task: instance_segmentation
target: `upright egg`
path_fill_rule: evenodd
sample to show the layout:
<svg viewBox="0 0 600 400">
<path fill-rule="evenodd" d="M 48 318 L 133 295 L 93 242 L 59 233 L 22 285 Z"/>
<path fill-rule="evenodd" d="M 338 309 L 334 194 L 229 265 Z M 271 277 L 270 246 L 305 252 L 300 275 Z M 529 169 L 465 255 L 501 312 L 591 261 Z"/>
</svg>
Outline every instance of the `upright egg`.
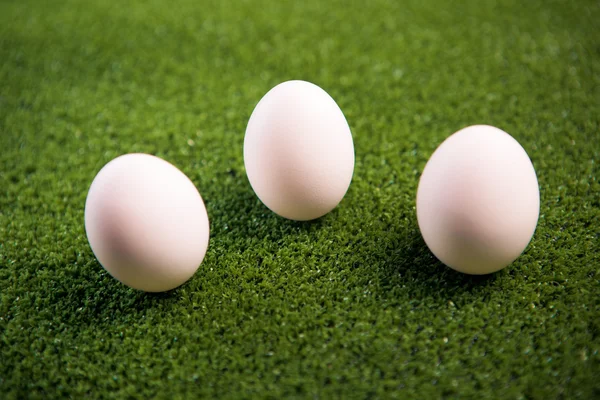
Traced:
<svg viewBox="0 0 600 400">
<path fill-rule="evenodd" d="M 458 271 L 469 274 L 487 274 L 500 270 L 514 261 L 526 248 L 532 237 L 538 221 L 540 202 L 538 182 L 534 168 L 525 150 L 515 139 L 505 132 L 492 126 L 478 125 L 465 128 L 452 135 L 439 146 L 428 161 L 420 179 L 417 194 L 417 217 L 420 230 L 427 245 L 434 255 L 446 265 Z"/>
<path fill-rule="evenodd" d="M 100 263 L 114 278 L 133 288 L 150 292 L 159 292 L 169 290 L 181 285 L 193 275 L 204 258 L 209 243 L 209 223 L 206 208 L 198 191 L 189 178 L 173 165 L 157 157 L 145 154 L 128 154 L 116 158 L 103 167 L 92 182 L 85 204 L 85 228 L 91 248 Z"/>
<path fill-rule="evenodd" d="M 323 89 L 309 82 L 296 80 L 282 83 L 274 87 L 257 104 L 249 120 L 245 135 L 244 148 L 244 159 L 247 175 L 254 192 L 266 206 L 279 215 L 292 220 L 309 220 L 321 217 L 336 207 L 347 192 L 354 171 L 354 146 L 349 126 L 341 110 L 333 99 Z"/>
</svg>

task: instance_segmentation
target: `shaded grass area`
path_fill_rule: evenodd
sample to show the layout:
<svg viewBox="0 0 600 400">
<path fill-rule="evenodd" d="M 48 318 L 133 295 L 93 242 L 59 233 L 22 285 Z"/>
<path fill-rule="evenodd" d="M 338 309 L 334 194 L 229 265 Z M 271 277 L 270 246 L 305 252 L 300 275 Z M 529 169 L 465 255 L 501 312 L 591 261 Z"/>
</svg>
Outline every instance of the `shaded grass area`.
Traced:
<svg viewBox="0 0 600 400">
<path fill-rule="evenodd" d="M 467 1 L 452 5 L 432 0 L 363 3 L 329 2 L 135 2 L 123 4 L 95 1 L 1 1 L 0 15 L 0 398 L 98 397 L 347 398 L 600 398 L 600 193 L 599 174 L 600 42 L 597 28 L 600 6 L 594 1 Z M 539 228 L 525 254 L 505 270 L 488 277 L 470 277 L 453 272 L 435 260 L 420 237 L 415 216 L 415 194 L 420 172 L 437 145 L 454 131 L 477 122 L 495 125 L 512 134 L 525 147 L 537 170 L 541 193 Z M 107 161 L 127 152 L 147 152 L 169 160 L 189 176 L 204 196 L 211 223 L 211 241 L 207 255 L 194 278 L 178 289 L 158 296 L 137 292 L 117 283 L 100 267 L 87 244 L 83 224 L 84 199 L 93 177 Z M 344 110 L 355 140 L 356 166 L 352 187 L 339 207 L 317 222 L 297 223 L 278 218 L 259 202 L 246 179 L 242 156 L 243 133 L 253 107 L 272 86 L 287 79 L 306 79 L 326 89 Z"/>
</svg>

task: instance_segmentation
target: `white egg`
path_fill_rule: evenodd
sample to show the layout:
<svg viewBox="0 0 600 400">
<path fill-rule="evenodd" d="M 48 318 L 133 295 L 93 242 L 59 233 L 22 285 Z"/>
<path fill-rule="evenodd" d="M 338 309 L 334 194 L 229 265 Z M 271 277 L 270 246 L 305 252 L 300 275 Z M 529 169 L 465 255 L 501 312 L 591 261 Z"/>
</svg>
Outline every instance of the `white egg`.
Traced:
<svg viewBox="0 0 600 400">
<path fill-rule="evenodd" d="M 445 140 L 435 151 L 426 165 L 420 180 L 417 195 L 417 216 L 420 229 L 426 244 L 437 258 L 449 267 L 467 274 L 488 274 L 499 270 L 510 264 L 524 251 L 531 239 L 537 225 L 540 203 L 538 182 L 534 168 L 526 152 L 517 141 L 504 131 L 491 126 L 477 125 L 462 129 Z"/>
<path fill-rule="evenodd" d="M 279 215 L 292 220 L 309 220 L 321 217 L 336 207 L 347 192 L 354 171 L 354 146 L 349 126 L 341 110 L 332 98 L 320 87 L 306 81 L 288 81 L 275 86 L 258 103 L 249 120 L 244 140 L 244 160 L 248 178 L 255 193 L 266 206 Z"/>
<path fill-rule="evenodd" d="M 150 292 L 159 292 L 169 290 L 181 285 L 193 275 L 204 258 L 209 243 L 209 222 L 205 206 L 199 192 L 189 178 L 173 165 L 157 157 L 145 154 L 128 154 L 116 158 L 104 166 L 95 178 L 89 190 L 85 207 L 85 227 L 89 243 L 100 264 L 115 278 L 133 288 Z"/>
</svg>

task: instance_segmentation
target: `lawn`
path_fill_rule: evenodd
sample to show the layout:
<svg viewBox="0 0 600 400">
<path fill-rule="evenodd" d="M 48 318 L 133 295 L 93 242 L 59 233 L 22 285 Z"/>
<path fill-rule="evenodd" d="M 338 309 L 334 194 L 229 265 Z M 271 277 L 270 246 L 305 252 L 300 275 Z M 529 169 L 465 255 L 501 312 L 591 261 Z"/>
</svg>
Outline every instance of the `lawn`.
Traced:
<svg viewBox="0 0 600 400">
<path fill-rule="evenodd" d="M 597 1 L 423 0 L 351 2 L 333 1 L 64 1 L 0 0 L 0 398 L 343 398 L 600 399 L 600 5 Z M 429 156 L 446 137 L 464 126 L 483 123 L 497 126 L 517 138 L 532 159 L 540 184 L 541 206 L 538 228 L 525 253 L 507 268 L 491 276 L 473 277 L 454 272 L 435 259 L 423 242 L 416 222 L 415 197 L 419 176 Z M 119 284 L 98 264 L 87 242 L 83 223 L 85 196 L 96 173 L 112 158 L 131 151 L 154 154 L 176 165 L 196 184 L 205 201 L 211 224 L 211 240 L 205 260 L 191 280 L 174 291 L 148 295 Z M 340 105 L 352 130 L 356 156 L 354 179 L 342 203 L 331 213 L 314 222 L 294 223 L 277 216 L 258 201 L 246 177 L 242 153 L 245 127 L 256 102 L 274 85 L 289 79 L 306 79 L 324 88 Z"/>
</svg>

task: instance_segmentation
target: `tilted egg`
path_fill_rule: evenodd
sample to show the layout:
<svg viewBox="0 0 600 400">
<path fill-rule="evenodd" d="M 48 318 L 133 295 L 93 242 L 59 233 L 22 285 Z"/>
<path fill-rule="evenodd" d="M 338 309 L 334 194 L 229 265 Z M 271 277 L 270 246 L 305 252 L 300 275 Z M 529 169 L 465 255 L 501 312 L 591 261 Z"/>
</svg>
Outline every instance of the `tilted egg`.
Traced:
<svg viewBox="0 0 600 400">
<path fill-rule="evenodd" d="M 85 211 L 85 227 L 89 243 L 100 264 L 115 278 L 133 288 L 151 292 L 167 291 L 181 285 L 193 275 L 204 258 L 209 240 L 209 222 L 205 206 L 199 192 L 187 176 L 171 164 L 157 157 L 145 154 L 128 154 L 116 158 L 103 167 L 93 181 L 86 200 Z"/>
<path fill-rule="evenodd" d="M 253 189 L 259 198 L 266 206 L 279 215 L 292 220 L 310 220 L 323 216 L 337 206 L 344 196 L 350 184 L 354 168 L 354 146 L 349 126 L 342 112 L 334 100 L 320 87 L 306 81 L 288 81 L 275 86 L 261 99 L 251 115 L 246 131 L 244 145 L 244 159 L 247 175 Z"/>
<path fill-rule="evenodd" d="M 510 264 L 524 251 L 531 239 L 538 221 L 540 202 L 538 182 L 534 168 L 526 152 L 517 141 L 504 131 L 491 126 L 479 125 L 465 128 L 452 135 L 439 146 L 428 161 L 419 182 L 417 197 L 417 216 L 420 229 L 426 244 L 437 258 L 448 266 L 458 271 L 470 274 L 488 274 L 499 270 Z"/>
</svg>

